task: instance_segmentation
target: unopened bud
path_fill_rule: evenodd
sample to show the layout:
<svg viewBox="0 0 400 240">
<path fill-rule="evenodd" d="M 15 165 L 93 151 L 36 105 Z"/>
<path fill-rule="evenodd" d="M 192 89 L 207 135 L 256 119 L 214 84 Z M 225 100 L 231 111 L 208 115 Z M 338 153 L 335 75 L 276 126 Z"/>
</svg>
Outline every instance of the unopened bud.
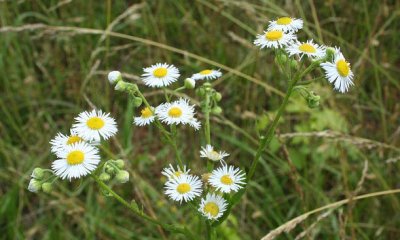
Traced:
<svg viewBox="0 0 400 240">
<path fill-rule="evenodd" d="M 43 192 L 47 193 L 51 193 L 53 189 L 52 183 L 44 182 L 46 183 L 43 183 L 41 187 L 42 187 Z"/>
<path fill-rule="evenodd" d="M 140 107 L 141 106 L 143 102 L 142 98 L 138 97 L 134 97 L 133 103 L 135 107 Z"/>
<path fill-rule="evenodd" d="M 129 181 L 129 172 L 125 171 L 126 170 L 123 170 L 119 171 L 115 177 L 115 180 L 120 183 L 125 183 Z"/>
<path fill-rule="evenodd" d="M 194 80 L 191 78 L 186 78 L 184 81 L 184 87 L 188 89 L 194 89 L 196 84 L 195 80 Z"/>
<path fill-rule="evenodd" d="M 329 48 L 326 48 L 326 59 L 329 60 L 333 59 L 336 52 L 336 49 L 331 47 L 327 47 Z"/>
<path fill-rule="evenodd" d="M 119 160 L 115 160 L 115 164 L 119 169 L 123 169 L 125 165 L 125 162 L 121 159 L 117 159 Z"/>
<path fill-rule="evenodd" d="M 204 87 L 203 89 L 202 87 L 197 89 L 196 90 L 196 94 L 200 97 L 204 97 L 205 93 Z"/>
<path fill-rule="evenodd" d="M 309 96 L 308 96 L 306 100 L 307 100 L 307 103 L 310 108 L 315 108 L 319 106 L 320 104 L 320 96 L 316 95 L 312 92 L 311 92 Z"/>
<path fill-rule="evenodd" d="M 35 193 L 41 190 L 41 186 L 40 181 L 39 181 L 35 179 L 31 179 L 28 186 L 28 190 L 31 192 L 34 192 Z"/>
<path fill-rule="evenodd" d="M 217 92 L 215 92 L 214 97 L 214 98 L 218 103 L 222 98 L 222 97 L 221 93 Z"/>
<path fill-rule="evenodd" d="M 122 80 L 122 76 L 120 72 L 118 71 L 111 71 L 111 73 L 110 71 L 108 75 L 108 79 L 110 83 L 110 84 L 114 84 L 119 81 Z"/>
<path fill-rule="evenodd" d="M 113 167 L 109 165 L 108 164 L 105 168 L 105 172 L 109 174 L 115 174 L 116 171 L 115 171 L 114 167 Z"/>
<path fill-rule="evenodd" d="M 104 172 L 100 174 L 99 177 L 100 180 L 105 182 L 109 181 L 111 177 L 110 174 L 109 174 L 105 172 Z"/>
<path fill-rule="evenodd" d="M 43 178 L 44 176 L 44 170 L 40 168 L 35 168 L 32 173 L 31 176 L 31 177 L 39 180 Z"/>
<path fill-rule="evenodd" d="M 216 107 L 212 108 L 211 113 L 216 114 L 214 115 L 218 115 L 222 113 L 222 108 L 218 106 L 214 106 Z"/>
</svg>

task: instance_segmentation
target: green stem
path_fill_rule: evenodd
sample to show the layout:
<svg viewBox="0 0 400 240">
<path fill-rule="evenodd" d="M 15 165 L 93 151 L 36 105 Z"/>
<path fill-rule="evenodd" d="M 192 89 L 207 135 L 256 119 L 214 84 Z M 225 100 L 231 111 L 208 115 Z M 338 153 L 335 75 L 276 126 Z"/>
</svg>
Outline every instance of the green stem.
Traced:
<svg viewBox="0 0 400 240">
<path fill-rule="evenodd" d="M 189 237 L 193 237 L 189 230 L 185 228 L 163 223 L 158 220 L 151 217 L 146 214 L 130 204 L 103 182 L 96 176 L 95 175 L 91 175 L 92 178 L 96 181 L 99 186 L 103 190 L 107 192 L 119 202 L 130 210 L 136 215 L 139 217 L 144 219 L 149 222 L 153 224 L 158 225 L 167 230 L 172 232 L 181 233 Z"/>
</svg>

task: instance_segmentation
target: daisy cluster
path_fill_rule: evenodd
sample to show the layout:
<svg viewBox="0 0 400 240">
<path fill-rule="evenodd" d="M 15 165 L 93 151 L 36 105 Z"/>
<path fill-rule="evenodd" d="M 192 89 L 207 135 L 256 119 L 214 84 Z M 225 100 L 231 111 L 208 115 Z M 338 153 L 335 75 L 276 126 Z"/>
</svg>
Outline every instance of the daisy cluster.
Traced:
<svg viewBox="0 0 400 240">
<path fill-rule="evenodd" d="M 303 28 L 303 20 L 289 17 L 281 17 L 276 20 L 270 21 L 268 26 L 264 33 L 258 35 L 254 41 L 254 44 L 262 49 L 265 48 L 282 49 L 290 57 L 297 56 L 301 60 L 305 57 L 309 58 L 313 61 L 320 61 L 320 66 L 323 70 L 328 81 L 334 85 L 334 89 L 342 93 L 347 92 L 353 84 L 353 78 L 354 76 L 349 63 L 347 62 L 339 48 L 330 48 L 316 43 L 312 40 L 303 41 L 299 41 L 296 35 L 299 30 Z"/>
<path fill-rule="evenodd" d="M 118 132 L 115 120 L 111 117 L 109 113 L 105 113 L 100 110 L 93 110 L 89 112 L 85 111 L 81 113 L 75 118 L 75 122 L 69 132 L 69 134 L 58 133 L 50 142 L 51 146 L 51 152 L 55 154 L 56 159 L 51 166 L 51 170 L 37 168 L 33 171 L 31 180 L 28 189 L 33 192 L 36 192 L 42 188 L 45 192 L 49 188 L 51 183 L 46 181 L 53 177 L 49 176 L 45 177 L 46 173 L 54 174 L 57 178 L 70 180 L 80 178 L 89 174 L 96 169 L 100 161 L 100 156 L 98 147 L 102 140 L 106 140 L 113 136 Z"/>
<path fill-rule="evenodd" d="M 171 199 L 180 203 L 194 201 L 198 204 L 198 211 L 206 218 L 210 220 L 217 220 L 224 214 L 229 204 L 226 198 L 228 194 L 236 192 L 245 186 L 245 173 L 241 170 L 232 166 L 227 165 L 224 158 L 230 155 L 224 151 L 216 151 L 213 146 L 207 145 L 200 150 L 200 157 L 216 162 L 220 162 L 221 166 L 213 170 L 209 173 L 203 175 L 204 185 L 200 177 L 199 177 L 190 173 L 191 170 L 184 166 L 182 168 L 178 166 L 175 169 L 171 164 L 167 167 L 163 169 L 162 174 L 168 179 L 165 185 L 165 194 Z M 201 197 L 200 201 L 196 201 L 196 197 Z M 209 188 L 205 186 L 206 184 L 210 186 Z"/>
</svg>

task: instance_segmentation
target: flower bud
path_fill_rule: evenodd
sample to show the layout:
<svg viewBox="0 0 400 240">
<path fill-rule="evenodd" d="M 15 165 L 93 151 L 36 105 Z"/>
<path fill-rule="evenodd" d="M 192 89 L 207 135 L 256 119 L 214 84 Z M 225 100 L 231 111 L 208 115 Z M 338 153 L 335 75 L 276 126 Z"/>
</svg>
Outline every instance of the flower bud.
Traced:
<svg viewBox="0 0 400 240">
<path fill-rule="evenodd" d="M 309 96 L 308 96 L 306 100 L 307 100 L 308 107 L 313 108 L 315 108 L 319 106 L 320 102 L 320 96 L 316 95 L 314 94 L 316 93 L 311 92 Z"/>
<path fill-rule="evenodd" d="M 329 48 L 326 48 L 326 59 L 329 60 L 333 59 L 335 54 L 336 54 L 336 49 L 331 47 L 327 47 Z"/>
<path fill-rule="evenodd" d="M 196 84 L 195 80 L 194 80 L 191 78 L 186 78 L 184 81 L 184 87 L 188 89 L 194 89 Z"/>
<path fill-rule="evenodd" d="M 53 189 L 52 183 L 46 182 L 44 183 L 43 183 L 41 187 L 42 187 L 43 192 L 47 193 L 51 193 Z"/>
<path fill-rule="evenodd" d="M 143 102 L 142 98 L 138 97 L 134 97 L 133 103 L 135 107 L 140 107 L 141 106 Z"/>
<path fill-rule="evenodd" d="M 279 65 L 283 66 L 285 63 L 286 65 L 286 63 L 288 59 L 285 53 L 280 53 L 282 52 L 278 53 L 277 54 L 275 57 L 275 62 Z"/>
<path fill-rule="evenodd" d="M 123 169 L 125 165 L 125 162 L 121 159 L 117 159 L 119 160 L 115 160 L 115 164 L 119 169 Z"/>
<path fill-rule="evenodd" d="M 41 190 L 41 186 L 40 181 L 39 181 L 35 179 L 31 179 L 28 186 L 28 190 L 31 192 L 34 192 L 35 193 Z"/>
<path fill-rule="evenodd" d="M 129 172 L 124 170 L 120 170 L 122 171 L 119 171 L 115 177 L 115 180 L 120 183 L 125 183 L 129 181 Z"/>
<path fill-rule="evenodd" d="M 222 108 L 218 106 L 214 106 L 216 107 L 212 108 L 211 113 L 216 114 L 214 115 L 218 115 L 222 113 Z"/>
<path fill-rule="evenodd" d="M 108 165 L 105 167 L 105 172 L 109 174 L 115 174 L 116 171 L 115 170 L 112 166 Z"/>
<path fill-rule="evenodd" d="M 213 96 L 216 101 L 219 102 L 222 98 L 222 97 L 221 93 L 217 92 L 215 92 L 214 96 Z"/>
<path fill-rule="evenodd" d="M 298 63 L 295 59 L 291 59 L 290 62 L 290 67 L 294 69 L 297 69 L 298 67 Z"/>
<path fill-rule="evenodd" d="M 31 176 L 31 177 L 39 180 L 43 178 L 44 176 L 44 170 L 40 168 L 35 168 L 32 173 Z"/>
<path fill-rule="evenodd" d="M 111 71 L 111 73 L 110 71 L 108 75 L 108 79 L 110 83 L 110 84 L 114 84 L 121 80 L 122 80 L 122 76 L 120 72 L 118 71 Z"/>
<path fill-rule="evenodd" d="M 123 81 L 118 81 L 114 89 L 117 91 L 125 91 L 126 89 L 126 87 L 127 83 Z"/>
<path fill-rule="evenodd" d="M 104 172 L 100 174 L 99 177 L 100 180 L 105 182 L 109 181 L 111 177 L 110 174 L 109 174 L 105 172 Z"/>
<path fill-rule="evenodd" d="M 204 97 L 205 93 L 205 92 L 204 88 L 200 88 L 196 89 L 196 94 L 200 97 Z"/>
</svg>

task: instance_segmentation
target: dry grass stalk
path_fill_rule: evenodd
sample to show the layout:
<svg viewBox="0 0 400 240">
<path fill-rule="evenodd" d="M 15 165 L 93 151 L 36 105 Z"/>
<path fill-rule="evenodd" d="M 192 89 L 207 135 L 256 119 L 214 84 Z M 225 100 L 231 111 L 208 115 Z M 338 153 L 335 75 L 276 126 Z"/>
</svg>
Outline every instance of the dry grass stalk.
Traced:
<svg viewBox="0 0 400 240">
<path fill-rule="evenodd" d="M 298 240 L 304 237 L 310 233 L 313 230 L 317 224 L 330 215 L 333 211 L 334 210 L 330 210 L 328 211 L 323 213 L 318 216 L 316 221 L 311 224 L 308 228 L 296 236 L 295 240 Z"/>
</svg>

